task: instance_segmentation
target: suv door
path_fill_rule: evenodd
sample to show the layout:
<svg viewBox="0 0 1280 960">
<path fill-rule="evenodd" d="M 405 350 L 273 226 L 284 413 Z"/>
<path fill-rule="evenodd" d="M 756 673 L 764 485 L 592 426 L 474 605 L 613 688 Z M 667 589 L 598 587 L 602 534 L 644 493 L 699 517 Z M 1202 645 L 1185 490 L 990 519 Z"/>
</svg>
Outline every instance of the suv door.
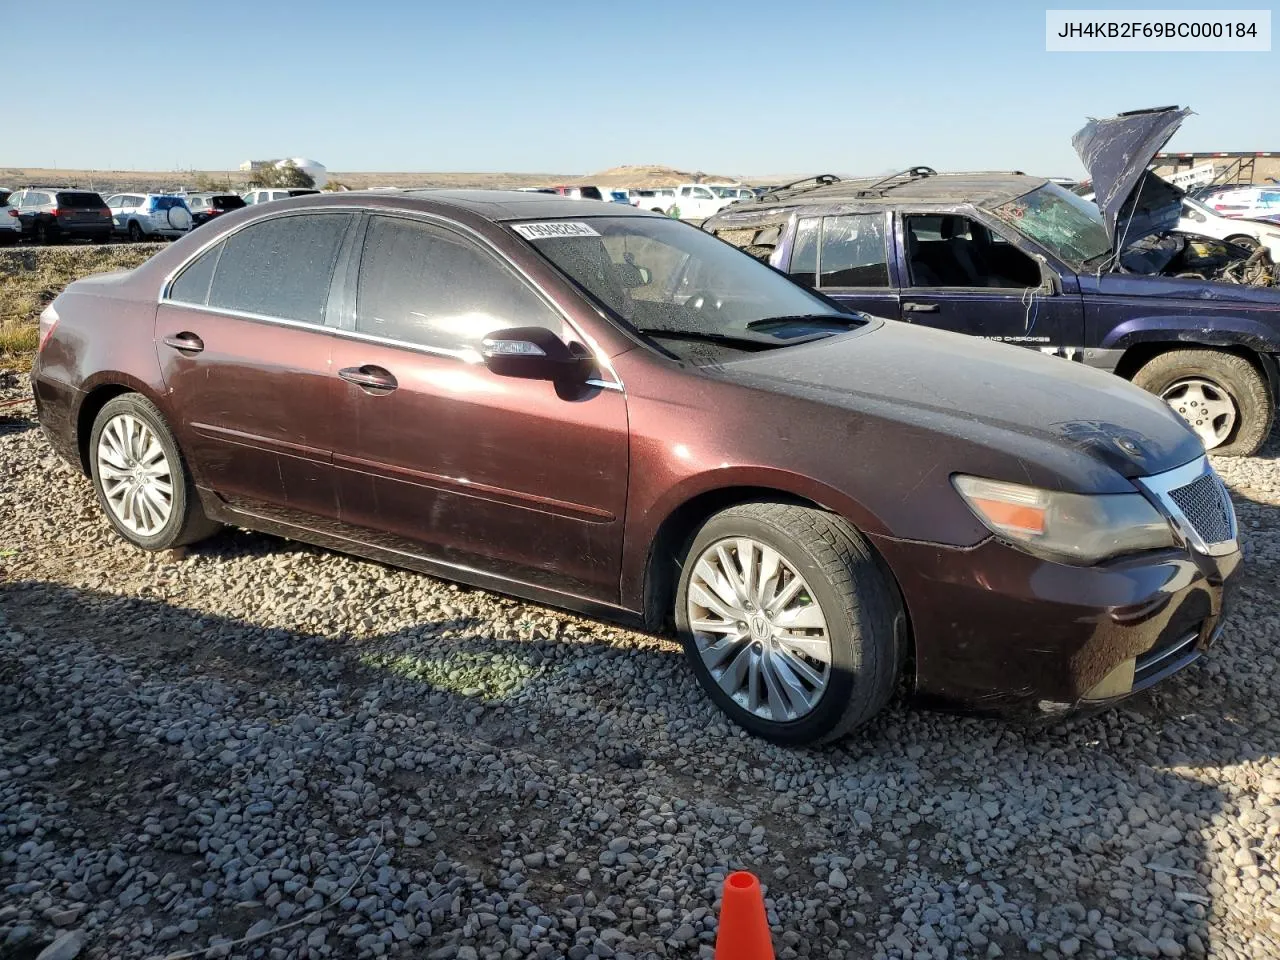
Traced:
<svg viewBox="0 0 1280 960">
<path fill-rule="evenodd" d="M 798 220 L 788 271 L 795 279 L 828 295 L 849 309 L 891 319 L 900 317 L 898 287 L 890 272 L 890 251 L 891 215 L 884 211 L 824 217 L 806 217 Z"/>
<path fill-rule="evenodd" d="M 1022 251 L 1010 237 L 970 216 L 947 213 L 899 213 L 898 234 L 901 318 L 906 321 L 1052 352 L 1083 345 L 1083 309 L 1073 277 L 1058 280 L 1064 290 L 1056 291 L 1045 285 L 1040 261 Z"/>
<path fill-rule="evenodd" d="M 494 375 L 480 361 L 481 340 L 494 329 L 543 325 L 569 341 L 580 339 L 558 311 L 510 265 L 476 241 L 444 223 L 389 215 L 370 216 L 362 252 L 347 283 L 356 287 L 349 319 L 350 336 L 334 343 L 333 368 L 344 399 L 334 455 L 344 522 L 362 529 L 358 535 L 371 544 L 521 582 L 610 602 L 617 602 L 628 469 L 628 432 L 625 399 L 620 391 L 590 387 L 570 397 L 553 383 Z"/>
<path fill-rule="evenodd" d="M 155 340 L 179 438 L 197 482 L 240 510 L 295 523 L 316 516 L 337 517 L 337 499 L 332 470 L 332 441 L 337 385 L 329 370 L 332 329 L 326 327 L 331 284 L 342 248 L 357 217 L 350 212 L 290 214 L 252 222 L 209 248 L 179 272 L 163 296 L 156 315 Z"/>
</svg>

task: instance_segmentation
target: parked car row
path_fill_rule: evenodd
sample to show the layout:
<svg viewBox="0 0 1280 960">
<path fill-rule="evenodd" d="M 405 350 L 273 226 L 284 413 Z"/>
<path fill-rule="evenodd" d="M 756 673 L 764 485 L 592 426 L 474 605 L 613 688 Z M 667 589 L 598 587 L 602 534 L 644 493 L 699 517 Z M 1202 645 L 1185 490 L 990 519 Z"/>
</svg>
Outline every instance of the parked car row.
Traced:
<svg viewBox="0 0 1280 960">
<path fill-rule="evenodd" d="M 25 237 L 42 244 L 79 239 L 105 243 L 114 236 L 137 242 L 149 239 L 175 239 L 222 214 L 248 205 L 265 203 L 320 192 L 313 189 L 291 188 L 263 188 L 250 190 L 242 196 L 231 192 L 169 193 L 126 192 L 111 195 L 105 201 L 98 192 L 69 187 L 33 186 L 13 191 L 0 189 L 0 242 L 14 242 Z"/>
<path fill-rule="evenodd" d="M 691 183 L 672 187 L 634 188 L 608 188 L 585 185 L 576 186 L 530 187 L 517 188 L 519 192 L 552 194 L 577 199 L 599 200 L 629 204 L 644 210 L 661 213 L 680 219 L 703 219 L 740 200 L 756 198 L 765 188 L 753 188 L 738 184 L 718 183 Z"/>
</svg>

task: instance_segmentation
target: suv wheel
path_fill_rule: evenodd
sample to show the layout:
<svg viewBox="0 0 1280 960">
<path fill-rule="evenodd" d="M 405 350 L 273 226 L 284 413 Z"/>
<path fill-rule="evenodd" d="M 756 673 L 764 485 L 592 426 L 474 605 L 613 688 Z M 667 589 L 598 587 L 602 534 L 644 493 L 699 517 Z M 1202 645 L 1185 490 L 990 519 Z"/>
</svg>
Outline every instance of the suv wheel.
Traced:
<svg viewBox="0 0 1280 960">
<path fill-rule="evenodd" d="M 1238 355 L 1214 350 L 1178 349 L 1159 354 L 1140 369 L 1132 380 L 1135 384 L 1159 396 L 1184 418 L 1200 438 L 1208 451 L 1222 456 L 1250 456 L 1257 452 L 1269 436 L 1275 416 L 1275 402 L 1265 377 L 1252 363 Z"/>
<path fill-rule="evenodd" d="M 143 239 L 143 232 L 139 224 L 136 220 L 131 220 L 128 225 L 127 231 L 130 242 L 141 242 Z"/>
<path fill-rule="evenodd" d="M 897 628 L 902 609 L 895 589 L 861 537 L 844 520 L 819 510 L 773 502 L 754 502 L 731 507 L 711 518 L 694 537 L 685 556 L 676 597 L 675 622 L 696 676 L 713 701 L 737 723 L 751 733 L 779 743 L 802 744 L 835 740 L 878 713 L 889 701 L 905 662 Z"/>
<path fill-rule="evenodd" d="M 90 438 L 90 460 L 92 480 L 99 502 L 114 528 L 128 541 L 146 550 L 160 550 L 201 540 L 216 531 L 219 526 L 205 516 L 187 467 L 159 410 L 145 398 L 137 394 L 124 394 L 109 401 L 96 416 Z"/>
<path fill-rule="evenodd" d="M 52 234 L 47 224 L 43 221 L 37 221 L 34 226 L 34 237 L 36 244 L 45 245 L 50 242 Z"/>
</svg>

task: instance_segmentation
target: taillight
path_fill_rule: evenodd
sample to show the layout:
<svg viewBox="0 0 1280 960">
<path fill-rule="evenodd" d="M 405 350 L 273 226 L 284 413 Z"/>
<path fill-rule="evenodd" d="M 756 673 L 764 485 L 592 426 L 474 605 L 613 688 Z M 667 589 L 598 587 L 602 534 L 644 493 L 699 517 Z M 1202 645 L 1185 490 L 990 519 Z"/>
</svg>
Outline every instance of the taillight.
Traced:
<svg viewBox="0 0 1280 960">
<path fill-rule="evenodd" d="M 112 216 L 110 208 L 105 207 L 100 209 L 100 213 L 104 216 L 108 218 Z"/>
<path fill-rule="evenodd" d="M 65 212 L 56 207 L 49 210 L 50 216 L 57 217 L 61 215 Z"/>
<path fill-rule="evenodd" d="M 216 215 L 218 211 L 214 208 L 207 208 L 205 212 L 210 216 Z"/>
<path fill-rule="evenodd" d="M 59 316 L 52 303 L 42 311 L 39 317 L 39 351 L 43 350 L 59 319 Z"/>
<path fill-rule="evenodd" d="M 8 215 L 16 218 L 20 216 L 17 210 L 10 208 L 8 211 Z"/>
</svg>

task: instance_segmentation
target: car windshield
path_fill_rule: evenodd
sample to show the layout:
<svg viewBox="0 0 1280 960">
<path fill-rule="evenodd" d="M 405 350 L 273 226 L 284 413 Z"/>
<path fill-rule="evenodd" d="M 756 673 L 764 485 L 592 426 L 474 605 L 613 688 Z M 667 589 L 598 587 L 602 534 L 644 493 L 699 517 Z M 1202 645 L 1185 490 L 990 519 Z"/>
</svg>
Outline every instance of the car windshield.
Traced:
<svg viewBox="0 0 1280 960">
<path fill-rule="evenodd" d="M 1043 246 L 1066 263 L 1077 266 L 1108 253 L 1111 248 L 1111 237 L 1099 210 L 1095 204 L 1053 183 L 1047 183 L 1027 194 L 998 206 L 993 210 L 997 216 Z"/>
<path fill-rule="evenodd" d="M 817 296 L 735 248 L 687 224 L 660 217 L 593 217 L 584 219 L 512 224 L 511 228 L 612 313 L 637 331 L 658 339 L 701 339 L 752 350 L 772 348 L 832 335 L 864 322 L 860 316 L 842 313 Z"/>
</svg>

